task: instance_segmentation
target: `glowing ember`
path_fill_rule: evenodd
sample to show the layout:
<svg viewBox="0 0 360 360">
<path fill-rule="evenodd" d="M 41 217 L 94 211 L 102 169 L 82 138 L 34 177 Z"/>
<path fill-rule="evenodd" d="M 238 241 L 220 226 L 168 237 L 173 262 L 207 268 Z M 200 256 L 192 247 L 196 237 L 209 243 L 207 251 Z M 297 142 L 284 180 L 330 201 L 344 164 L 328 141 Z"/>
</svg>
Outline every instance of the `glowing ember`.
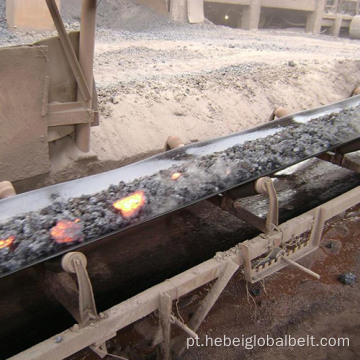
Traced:
<svg viewBox="0 0 360 360">
<path fill-rule="evenodd" d="M 10 246 L 13 242 L 15 240 L 15 236 L 11 236 L 6 239 L 0 239 L 0 249 L 6 248 Z"/>
<path fill-rule="evenodd" d="M 139 211 L 144 204 L 146 199 L 145 195 L 143 191 L 138 191 L 128 196 L 117 201 L 113 204 L 114 208 L 121 211 L 122 216 L 125 218 L 129 218 L 135 216 Z"/>
<path fill-rule="evenodd" d="M 63 220 L 58 220 L 56 225 L 50 231 L 52 238 L 58 243 L 72 243 L 78 241 L 83 241 L 83 232 L 82 234 L 83 226 L 79 223 L 81 219 L 76 219 L 75 221 Z"/>
<path fill-rule="evenodd" d="M 173 173 L 171 177 L 172 180 L 176 180 L 180 178 L 182 175 L 181 173 L 177 172 L 175 173 Z"/>
</svg>

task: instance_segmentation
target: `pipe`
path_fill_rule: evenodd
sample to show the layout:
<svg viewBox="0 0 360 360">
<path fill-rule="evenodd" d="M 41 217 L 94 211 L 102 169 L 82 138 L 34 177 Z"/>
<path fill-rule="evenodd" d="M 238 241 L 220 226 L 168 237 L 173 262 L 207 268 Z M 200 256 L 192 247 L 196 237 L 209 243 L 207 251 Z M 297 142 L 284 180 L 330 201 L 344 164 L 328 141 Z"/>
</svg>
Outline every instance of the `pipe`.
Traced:
<svg viewBox="0 0 360 360">
<path fill-rule="evenodd" d="M 185 332 L 191 337 L 195 339 L 198 339 L 199 337 L 196 333 L 185 324 L 183 323 L 175 317 L 176 316 L 171 315 L 171 322 L 175 324 L 181 329 Z"/>
<path fill-rule="evenodd" d="M 320 279 L 320 275 L 310 270 L 294 261 L 288 258 L 284 257 L 282 257 L 282 261 L 283 260 L 289 264 L 292 265 L 302 271 L 310 275 L 319 280 Z"/>
<path fill-rule="evenodd" d="M 95 41 L 96 19 L 96 8 L 97 0 L 83 0 L 82 2 L 80 35 L 79 54 L 79 61 L 88 87 L 92 93 L 92 99 L 93 97 L 93 69 L 94 51 Z M 91 123 L 79 124 L 76 128 L 76 143 L 79 149 L 84 152 L 90 152 L 90 131 Z M 91 99 L 84 104 L 88 109 L 92 109 L 92 101 Z"/>
<path fill-rule="evenodd" d="M 0 199 L 3 199 L 11 197 L 16 195 L 16 192 L 11 182 L 7 181 L 3 181 L 1 182 L 0 183 Z"/>
</svg>

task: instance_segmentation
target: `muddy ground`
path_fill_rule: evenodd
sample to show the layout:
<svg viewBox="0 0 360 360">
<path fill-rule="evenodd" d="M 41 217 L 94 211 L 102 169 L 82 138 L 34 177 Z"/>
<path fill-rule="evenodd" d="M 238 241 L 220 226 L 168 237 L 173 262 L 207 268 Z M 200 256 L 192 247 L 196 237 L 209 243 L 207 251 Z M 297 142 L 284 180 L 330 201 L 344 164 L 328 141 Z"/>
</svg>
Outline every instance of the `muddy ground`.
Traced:
<svg viewBox="0 0 360 360">
<path fill-rule="evenodd" d="M 107 170 L 161 151 L 167 136 L 177 134 L 187 143 L 233 133 L 265 122 L 276 105 L 283 105 L 293 112 L 315 107 L 346 98 L 360 82 L 360 41 L 346 38 L 334 38 L 326 35 L 314 36 L 305 34 L 302 29 L 266 30 L 250 32 L 207 24 L 191 26 L 172 23 L 166 18 L 126 1 L 103 0 L 99 7 L 94 73 L 100 102 L 101 126 L 92 129 L 92 154 L 84 159 L 72 148 L 72 138 L 67 138 L 50 149 L 52 168 L 50 174 L 16 184 L 18 192 Z M 248 303 L 246 297 L 245 282 L 240 272 L 236 274 L 199 331 L 200 336 L 234 336 L 264 334 L 301 336 L 308 333 L 315 336 L 350 336 L 351 348 L 287 348 L 246 350 L 239 348 L 192 348 L 182 359 L 236 359 L 242 356 L 247 359 L 359 359 L 360 353 L 359 279 L 354 286 L 345 286 L 336 280 L 340 273 L 350 271 L 359 276 L 359 216 L 357 208 L 355 216 L 348 213 L 345 220 L 338 221 L 327 229 L 324 244 L 328 241 L 334 242 L 334 250 L 324 247 L 315 254 L 308 265 L 322 276 L 321 281 L 314 281 L 295 270 L 288 268 L 266 280 L 266 293 L 261 287 L 261 293 Z M 123 332 L 110 345 L 110 351 L 134 359 L 147 359 L 146 350 L 153 332 L 151 325 L 137 324 Z M 22 33 L 11 34 L 4 24 L 4 0 L 0 1 L 0 46 L 29 43 L 51 34 Z M 184 317 L 195 309 L 196 301 L 207 293 L 209 288 L 205 287 L 182 301 L 180 309 Z M 78 29 L 78 14 L 73 11 L 71 2 L 63 0 L 65 7 L 63 11 L 69 29 Z M 96 359 L 86 349 L 74 359 Z M 66 151 L 62 150 L 65 144 L 69 145 Z"/>
</svg>

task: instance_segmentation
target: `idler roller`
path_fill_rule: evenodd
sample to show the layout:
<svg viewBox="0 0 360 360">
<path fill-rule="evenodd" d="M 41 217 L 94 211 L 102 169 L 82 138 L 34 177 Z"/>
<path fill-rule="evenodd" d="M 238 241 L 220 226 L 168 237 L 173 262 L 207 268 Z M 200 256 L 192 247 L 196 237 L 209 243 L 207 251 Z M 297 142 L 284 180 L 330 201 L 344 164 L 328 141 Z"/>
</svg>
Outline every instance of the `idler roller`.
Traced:
<svg viewBox="0 0 360 360">
<path fill-rule="evenodd" d="M 171 150 L 174 149 L 181 147 L 185 146 L 184 145 L 183 141 L 177 136 L 169 136 L 167 140 L 166 139 L 165 147 L 165 151 Z"/>
<path fill-rule="evenodd" d="M 1 182 L 0 183 L 0 199 L 3 199 L 11 197 L 16 195 L 16 192 L 11 182 L 7 181 L 3 181 Z"/>
</svg>

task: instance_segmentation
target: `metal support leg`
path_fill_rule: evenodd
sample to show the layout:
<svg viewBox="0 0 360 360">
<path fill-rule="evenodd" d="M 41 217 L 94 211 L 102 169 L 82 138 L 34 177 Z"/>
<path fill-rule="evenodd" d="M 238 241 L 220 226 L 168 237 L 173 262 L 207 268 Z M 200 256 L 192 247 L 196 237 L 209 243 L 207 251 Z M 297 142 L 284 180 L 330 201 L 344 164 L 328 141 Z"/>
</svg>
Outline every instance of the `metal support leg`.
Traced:
<svg viewBox="0 0 360 360">
<path fill-rule="evenodd" d="M 160 304 L 159 308 L 160 326 L 163 339 L 161 347 L 161 352 L 159 360 L 170 360 L 170 349 L 171 327 L 171 320 L 172 300 L 170 296 L 166 293 L 160 295 Z"/>
<path fill-rule="evenodd" d="M 97 312 L 92 288 L 91 283 L 86 270 L 87 260 L 83 254 L 79 252 L 70 252 L 63 256 L 62 261 L 62 266 L 65 271 L 71 273 L 75 273 L 77 276 L 78 285 L 79 307 L 79 317 L 80 315 L 79 324 L 80 327 L 87 325 L 90 321 L 95 320 L 99 318 Z"/>
<path fill-rule="evenodd" d="M 93 65 L 95 41 L 96 19 L 96 10 L 97 0 L 83 0 L 82 3 L 80 36 L 79 53 L 79 61 L 85 77 L 88 88 L 92 91 L 93 87 Z M 90 130 L 91 124 L 82 124 L 76 126 L 76 142 L 77 146 L 82 152 L 90 152 Z M 87 108 L 92 108 L 92 100 L 90 99 L 87 103 Z"/>
<path fill-rule="evenodd" d="M 266 220 L 263 219 L 250 212 L 242 207 L 240 201 L 236 201 L 232 203 L 232 206 L 235 211 L 235 215 L 246 222 L 254 226 L 263 232 L 267 233 L 271 232 L 278 226 L 279 216 L 279 210 L 278 199 L 276 191 L 274 185 L 270 177 L 265 177 L 257 180 L 255 184 L 255 189 L 257 193 L 262 194 L 267 194 L 269 198 L 269 203 L 268 212 Z M 226 205 L 226 207 L 231 209 L 231 205 Z"/>
<path fill-rule="evenodd" d="M 241 22 L 241 26 L 243 29 L 250 30 L 257 30 L 259 25 L 260 16 L 261 8 L 261 0 L 252 0 L 249 6 L 247 6 L 242 16 Z"/>
<path fill-rule="evenodd" d="M 336 37 L 338 37 L 340 33 L 342 21 L 342 17 L 338 15 L 337 15 L 334 21 L 334 25 L 331 28 L 331 34 Z"/>
<path fill-rule="evenodd" d="M 315 35 L 319 34 L 321 30 L 321 26 L 325 7 L 325 1 L 327 0 L 317 0 L 316 10 L 308 14 L 306 24 L 306 32 L 311 32 Z"/>
<path fill-rule="evenodd" d="M 190 321 L 188 327 L 195 333 L 211 309 L 234 274 L 239 266 L 230 260 L 227 264 L 222 274 L 218 279 L 213 286 L 211 290 L 202 302 L 200 306 Z M 179 357 L 183 352 L 185 348 L 186 337 L 182 336 L 173 344 L 172 352 Z"/>
</svg>

